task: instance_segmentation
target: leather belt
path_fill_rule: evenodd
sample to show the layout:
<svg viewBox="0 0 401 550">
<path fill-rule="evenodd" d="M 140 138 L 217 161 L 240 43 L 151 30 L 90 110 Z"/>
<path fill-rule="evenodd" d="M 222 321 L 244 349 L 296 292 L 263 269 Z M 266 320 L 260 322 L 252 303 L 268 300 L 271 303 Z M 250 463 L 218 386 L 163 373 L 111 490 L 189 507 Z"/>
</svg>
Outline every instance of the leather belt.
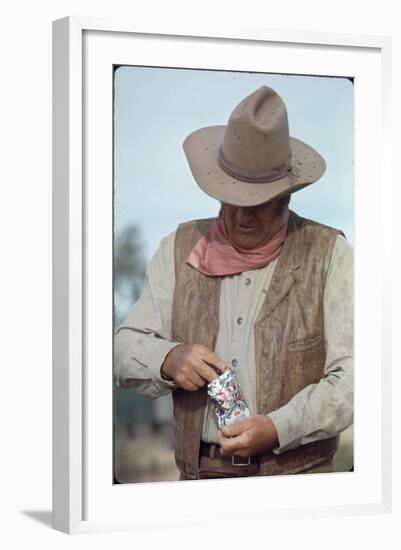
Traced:
<svg viewBox="0 0 401 550">
<path fill-rule="evenodd" d="M 202 441 L 200 448 L 200 456 L 204 456 L 213 459 L 217 459 L 226 462 L 232 466 L 241 467 L 253 465 L 259 465 L 259 456 L 253 456 L 243 457 L 232 455 L 226 455 L 222 453 L 219 445 L 215 444 L 210 444 Z"/>
</svg>

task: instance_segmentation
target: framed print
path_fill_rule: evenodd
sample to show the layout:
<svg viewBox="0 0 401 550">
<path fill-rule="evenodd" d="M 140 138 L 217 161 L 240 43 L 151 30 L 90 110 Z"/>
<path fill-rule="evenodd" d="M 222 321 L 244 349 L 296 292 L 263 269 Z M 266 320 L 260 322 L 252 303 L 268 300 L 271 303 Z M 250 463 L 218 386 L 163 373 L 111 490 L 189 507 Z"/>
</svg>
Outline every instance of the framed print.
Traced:
<svg viewBox="0 0 401 550">
<path fill-rule="evenodd" d="M 118 66 L 114 73 L 114 225 L 114 277 L 115 371 L 117 384 L 114 396 L 114 475 L 116 483 L 126 483 L 177 480 L 180 474 L 174 460 L 174 418 L 171 386 L 160 381 L 152 382 L 153 368 L 160 368 L 160 356 L 169 350 L 172 336 L 158 319 L 166 317 L 174 292 L 166 283 L 160 288 L 159 281 L 171 278 L 169 265 L 158 260 L 161 251 L 168 253 L 172 233 L 182 221 L 217 216 L 221 202 L 192 184 L 185 155 L 180 143 L 196 127 L 203 127 L 213 120 L 221 121 L 229 118 L 229 104 L 234 105 L 245 95 L 264 95 L 268 87 L 285 100 L 292 135 L 306 139 L 322 154 L 329 169 L 325 171 L 323 180 L 291 195 L 291 210 L 332 227 L 340 228 L 353 245 L 353 82 L 350 78 L 252 72 L 139 66 Z M 246 344 L 251 340 L 246 324 L 229 336 L 220 335 L 214 351 L 229 365 L 234 362 L 235 375 L 250 409 L 254 413 L 250 376 L 253 352 Z M 353 467 L 353 439 L 351 426 L 342 432 L 334 460 L 334 471 L 350 471 Z M 221 326 L 225 325 L 224 312 L 236 319 L 251 315 L 247 292 L 236 311 L 221 304 Z M 204 438 L 209 441 L 215 436 L 214 413 L 208 405 L 205 415 Z M 342 389 L 344 417 L 352 410 L 352 381 L 349 375 L 349 388 Z M 245 277 L 249 287 L 258 285 L 258 276 L 263 277 L 263 271 L 253 271 Z M 295 437 L 280 433 L 281 447 L 290 447 Z M 146 327 L 152 327 L 158 336 L 144 335 Z M 343 297 L 353 311 L 353 296 Z M 351 346 L 352 326 L 347 329 Z M 144 290 L 145 269 L 149 270 Z M 350 367 L 352 359 L 342 359 Z M 339 396 L 334 407 L 341 407 Z M 304 418 L 303 430 L 309 422 Z M 152 308 L 147 302 L 152 296 Z M 236 300 L 228 296 L 227 302 Z"/>
<path fill-rule="evenodd" d="M 391 195 L 387 149 L 389 114 L 389 39 L 382 37 L 333 36 L 313 33 L 254 31 L 211 33 L 166 28 L 155 33 L 125 24 L 75 17 L 54 21 L 53 56 L 54 133 L 53 204 L 54 347 L 53 364 L 53 481 L 54 527 L 69 533 L 204 524 L 201 513 L 214 491 L 223 490 L 227 504 L 221 512 L 221 521 L 263 521 L 264 517 L 312 517 L 325 509 L 330 516 L 388 511 L 391 473 L 385 442 L 390 409 L 383 398 L 390 382 L 385 310 L 388 299 L 381 263 L 371 263 L 370 250 L 382 248 L 388 226 L 383 202 Z M 158 263 L 157 248 L 181 223 L 200 218 L 215 218 L 224 200 L 200 189 L 199 175 L 182 143 L 194 130 L 227 124 L 233 109 L 256 91 L 284 99 L 291 135 L 321 152 L 327 168 L 320 181 L 292 195 L 290 208 L 300 215 L 341 230 L 355 249 L 353 291 L 355 375 L 351 391 L 354 404 L 354 425 L 341 434 L 332 471 L 322 469 L 319 475 L 284 475 L 287 471 L 249 477 L 201 480 L 183 476 L 174 457 L 175 441 L 172 424 L 181 422 L 172 408 L 170 381 L 159 382 L 160 370 L 148 376 L 150 381 L 145 388 L 147 356 L 135 355 L 136 370 L 123 375 L 126 359 L 116 368 L 115 334 L 135 330 L 142 340 L 151 332 L 139 300 L 156 301 L 154 289 L 138 300 L 153 276 L 162 281 L 172 263 Z M 288 336 L 290 353 L 301 354 L 306 350 L 311 364 L 318 340 L 295 338 Z M 165 357 L 174 338 L 167 337 L 163 352 L 153 351 L 159 358 Z M 138 313 L 138 326 L 130 326 L 133 303 Z M 246 397 L 247 379 L 236 369 Z M 373 429 L 380 444 L 370 445 Z M 288 448 L 298 448 L 293 439 L 288 435 Z M 316 441 L 305 436 L 300 447 Z M 229 177 L 241 181 L 236 169 Z M 298 473 L 296 462 L 287 472 Z M 371 224 L 372 211 L 380 223 Z M 238 326 L 247 320 L 237 315 Z M 387 249 L 382 262 L 390 261 Z"/>
</svg>

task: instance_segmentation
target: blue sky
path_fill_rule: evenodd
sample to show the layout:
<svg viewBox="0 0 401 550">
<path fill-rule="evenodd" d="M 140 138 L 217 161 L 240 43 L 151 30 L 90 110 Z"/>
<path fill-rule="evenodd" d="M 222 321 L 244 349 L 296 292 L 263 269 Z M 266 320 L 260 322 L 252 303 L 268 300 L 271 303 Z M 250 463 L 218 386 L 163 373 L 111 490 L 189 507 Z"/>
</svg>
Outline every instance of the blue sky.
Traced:
<svg viewBox="0 0 401 550">
<path fill-rule="evenodd" d="M 182 148 L 183 141 L 192 130 L 211 125 L 226 124 L 232 111 L 239 101 L 262 85 L 272 86 L 281 96 L 287 107 L 291 136 L 303 140 L 317 150 L 325 159 L 327 166 L 325 174 L 318 182 L 292 195 L 290 207 L 299 214 L 343 230 L 349 240 L 353 243 L 353 84 L 346 78 L 253 73 L 123 66 L 117 69 L 115 75 L 114 144 L 114 216 L 116 233 L 133 223 L 140 226 L 146 260 L 150 258 L 156 249 L 161 238 L 175 229 L 178 223 L 191 219 L 214 216 L 219 210 L 219 202 L 204 194 L 193 179 Z"/>
</svg>

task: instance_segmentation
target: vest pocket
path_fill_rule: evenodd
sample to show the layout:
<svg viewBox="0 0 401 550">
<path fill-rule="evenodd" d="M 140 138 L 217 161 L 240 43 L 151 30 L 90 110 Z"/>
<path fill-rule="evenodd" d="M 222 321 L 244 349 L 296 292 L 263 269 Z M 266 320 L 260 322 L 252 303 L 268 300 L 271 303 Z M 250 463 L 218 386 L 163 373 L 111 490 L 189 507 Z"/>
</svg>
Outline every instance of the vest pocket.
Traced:
<svg viewBox="0 0 401 550">
<path fill-rule="evenodd" d="M 310 384 L 319 382 L 323 375 L 325 356 L 324 341 L 322 335 L 319 334 L 314 336 L 288 343 L 286 347 L 286 358 L 285 362 L 287 366 L 287 375 L 288 385 L 291 391 L 292 395 L 294 395 Z"/>
<path fill-rule="evenodd" d="M 320 342 L 322 338 L 320 334 L 319 334 L 312 337 L 309 337 L 305 339 L 295 341 L 288 344 L 288 351 L 301 351 L 306 350 L 315 346 Z"/>
</svg>

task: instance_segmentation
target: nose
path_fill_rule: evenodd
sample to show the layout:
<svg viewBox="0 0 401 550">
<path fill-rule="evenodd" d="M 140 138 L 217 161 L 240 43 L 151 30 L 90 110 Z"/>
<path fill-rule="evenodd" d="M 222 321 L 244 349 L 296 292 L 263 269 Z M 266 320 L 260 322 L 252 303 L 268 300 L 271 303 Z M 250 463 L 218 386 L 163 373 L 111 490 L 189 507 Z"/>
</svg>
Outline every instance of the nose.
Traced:
<svg viewBox="0 0 401 550">
<path fill-rule="evenodd" d="M 249 225 L 254 219 L 254 209 L 251 207 L 238 207 L 236 214 L 237 223 L 241 225 Z"/>
</svg>

